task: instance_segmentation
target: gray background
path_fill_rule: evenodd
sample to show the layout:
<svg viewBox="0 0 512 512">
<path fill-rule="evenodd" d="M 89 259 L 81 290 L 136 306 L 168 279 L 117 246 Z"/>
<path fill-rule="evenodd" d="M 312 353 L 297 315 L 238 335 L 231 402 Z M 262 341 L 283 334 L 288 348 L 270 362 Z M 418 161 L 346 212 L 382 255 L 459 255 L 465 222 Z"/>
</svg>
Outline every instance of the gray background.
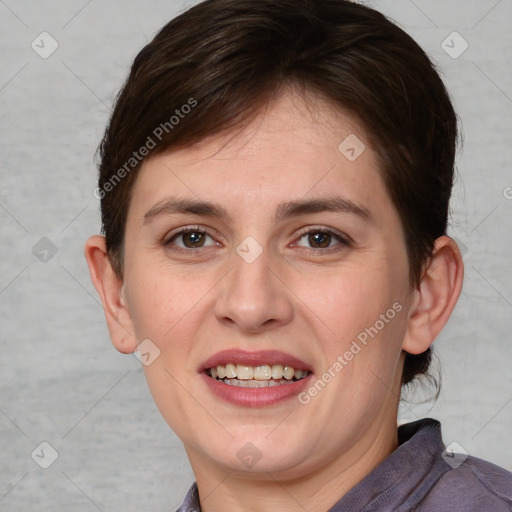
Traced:
<svg viewBox="0 0 512 512">
<path fill-rule="evenodd" d="M 91 284 L 82 251 L 87 236 L 100 231 L 99 202 L 93 195 L 96 177 L 94 157 L 113 100 L 136 53 L 164 23 L 187 6 L 180 1 L 54 0 L 47 2 L 0 0 L 0 122 L 1 126 L 0 251 L 0 510 L 104 511 L 175 510 L 194 478 L 180 443 L 161 418 L 149 394 L 140 364 L 133 355 L 119 355 L 110 344 L 100 303 Z M 389 0 L 368 3 L 391 16 L 413 36 L 439 65 L 461 118 L 465 145 L 458 159 L 459 175 L 452 204 L 453 212 L 451 233 L 462 245 L 466 266 L 465 289 L 451 321 L 435 344 L 443 368 L 443 391 L 435 406 L 406 404 L 401 411 L 401 420 L 412 420 L 427 414 L 443 420 L 445 443 L 458 442 L 466 451 L 512 470 L 510 427 L 512 420 L 512 276 L 510 258 L 512 243 L 512 143 L 512 0 L 433 1 Z M 33 40 L 41 46 L 42 31 L 48 31 L 60 47 L 46 60 L 30 47 Z M 33 461 L 51 462 L 51 448 L 37 448 L 42 441 L 50 443 L 59 456 L 47 470 Z M 454 59 L 464 43 L 460 36 L 470 45 L 463 54 Z"/>
</svg>

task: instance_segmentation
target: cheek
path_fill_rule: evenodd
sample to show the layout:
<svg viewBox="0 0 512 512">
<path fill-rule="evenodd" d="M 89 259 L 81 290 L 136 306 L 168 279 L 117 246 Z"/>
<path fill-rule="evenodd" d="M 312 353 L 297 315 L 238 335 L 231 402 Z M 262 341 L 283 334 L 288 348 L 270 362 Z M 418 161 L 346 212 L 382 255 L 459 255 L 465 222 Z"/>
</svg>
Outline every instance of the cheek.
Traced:
<svg viewBox="0 0 512 512">
<path fill-rule="evenodd" d="M 361 379 L 363 370 L 371 378 L 368 368 L 373 368 L 376 373 L 385 375 L 391 378 L 401 351 L 401 343 L 405 333 L 406 323 L 404 296 L 404 289 L 398 276 L 377 267 L 365 268 L 360 266 L 347 271 L 314 276 L 303 282 L 297 295 L 304 301 L 303 312 L 315 326 L 316 336 L 321 343 L 321 350 L 323 354 L 323 364 L 330 367 L 341 355 L 351 368 L 343 372 L 346 376 L 356 371 Z"/>
<path fill-rule="evenodd" d="M 138 339 L 149 338 L 158 345 L 168 338 L 168 334 L 191 307 L 194 299 L 191 293 L 186 293 L 186 284 L 181 279 L 171 278 L 167 275 L 165 269 L 156 269 L 146 265 L 139 267 L 140 272 L 128 274 L 126 281 L 126 296 L 134 329 Z"/>
<path fill-rule="evenodd" d="M 325 325 L 337 336 L 344 338 L 348 336 L 353 336 L 376 321 L 381 313 L 385 313 L 397 299 L 398 291 L 393 287 L 385 273 L 359 267 L 344 271 L 333 272 L 306 278 L 300 286 L 301 290 L 300 296 L 311 311 L 318 314 L 318 321 L 324 321 Z"/>
<path fill-rule="evenodd" d="M 181 378 L 185 375 L 194 374 L 197 358 L 190 357 L 197 348 L 194 341 L 204 336 L 205 325 L 212 326 L 209 312 L 212 308 L 214 276 L 204 272 L 192 271 L 178 273 L 166 264 L 138 266 L 138 273 L 132 272 L 126 285 L 126 293 L 135 334 L 139 342 L 149 338 L 158 348 L 160 352 L 158 363 Z M 148 376 L 152 373 L 158 375 L 152 366 L 146 368 Z"/>
</svg>

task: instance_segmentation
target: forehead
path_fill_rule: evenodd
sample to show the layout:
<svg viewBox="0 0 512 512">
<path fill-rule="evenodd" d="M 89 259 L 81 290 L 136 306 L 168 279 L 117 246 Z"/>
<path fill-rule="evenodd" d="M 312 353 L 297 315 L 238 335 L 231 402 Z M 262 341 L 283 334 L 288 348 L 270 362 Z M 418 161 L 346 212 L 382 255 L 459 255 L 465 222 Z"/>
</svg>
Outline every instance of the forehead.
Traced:
<svg viewBox="0 0 512 512">
<path fill-rule="evenodd" d="M 388 200 L 380 174 L 379 159 L 369 142 L 363 125 L 352 115 L 319 98 L 309 97 L 306 101 L 299 95 L 289 91 L 270 104 L 245 128 L 226 134 L 209 137 L 189 147 L 156 155 L 145 161 L 139 171 L 132 195 L 133 207 L 151 207 L 170 194 L 213 202 L 228 200 L 227 208 L 253 205 L 268 208 L 283 201 L 338 194 L 343 195 L 357 203 L 370 203 Z"/>
<path fill-rule="evenodd" d="M 233 160 L 250 159 L 255 160 L 267 157 L 274 157 L 277 164 L 282 154 L 293 153 L 295 162 L 305 155 L 309 157 L 316 156 L 320 153 L 337 159 L 340 153 L 339 146 L 347 137 L 357 144 L 359 152 L 364 148 L 360 143 L 367 142 L 366 130 L 360 121 L 352 114 L 310 93 L 305 97 L 291 89 L 281 94 L 262 109 L 246 128 L 234 128 L 228 133 L 210 136 L 191 147 L 173 152 L 175 160 L 188 161 L 192 164 L 194 160 Z M 265 161 L 266 166 L 273 162 L 271 158 Z M 352 156 L 347 152 L 346 157 L 352 158 L 359 153 Z"/>
</svg>

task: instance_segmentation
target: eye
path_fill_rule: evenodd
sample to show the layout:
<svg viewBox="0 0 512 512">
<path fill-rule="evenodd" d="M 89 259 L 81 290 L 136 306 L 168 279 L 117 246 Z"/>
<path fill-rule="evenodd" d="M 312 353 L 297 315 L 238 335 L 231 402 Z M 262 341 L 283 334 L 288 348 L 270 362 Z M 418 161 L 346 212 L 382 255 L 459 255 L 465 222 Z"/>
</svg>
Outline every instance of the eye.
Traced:
<svg viewBox="0 0 512 512">
<path fill-rule="evenodd" d="M 186 228 L 174 234 L 167 242 L 166 245 L 173 245 L 181 249 L 196 249 L 216 245 L 215 240 L 203 230 L 196 228 Z"/>
<path fill-rule="evenodd" d="M 293 245 L 313 249 L 327 249 L 339 245 L 349 245 L 348 240 L 333 231 L 322 229 L 310 229 L 303 233 Z"/>
</svg>

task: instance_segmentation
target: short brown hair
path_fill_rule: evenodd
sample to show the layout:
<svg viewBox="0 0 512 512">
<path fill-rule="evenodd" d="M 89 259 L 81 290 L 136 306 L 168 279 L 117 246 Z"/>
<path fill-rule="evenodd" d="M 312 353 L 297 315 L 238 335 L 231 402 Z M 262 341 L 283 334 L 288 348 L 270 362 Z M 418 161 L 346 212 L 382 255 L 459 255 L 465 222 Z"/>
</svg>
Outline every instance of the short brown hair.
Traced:
<svg viewBox="0 0 512 512">
<path fill-rule="evenodd" d="M 206 137 L 245 125 L 286 86 L 314 94 L 352 113 L 363 123 L 370 141 L 381 160 L 382 177 L 403 224 L 409 260 L 411 286 L 417 286 L 433 249 L 435 240 L 446 232 L 453 179 L 457 132 L 457 119 L 448 94 L 432 62 L 410 36 L 380 13 L 368 7 L 346 0 L 206 0 L 194 6 L 169 22 L 136 57 L 128 77 L 116 100 L 110 121 L 100 146 L 99 187 L 103 230 L 110 260 L 116 273 L 122 278 L 124 234 L 131 192 L 141 162 L 153 154 L 190 145 Z M 420 355 L 407 355 L 402 378 L 403 385 L 429 370 L 431 349 Z"/>
</svg>

